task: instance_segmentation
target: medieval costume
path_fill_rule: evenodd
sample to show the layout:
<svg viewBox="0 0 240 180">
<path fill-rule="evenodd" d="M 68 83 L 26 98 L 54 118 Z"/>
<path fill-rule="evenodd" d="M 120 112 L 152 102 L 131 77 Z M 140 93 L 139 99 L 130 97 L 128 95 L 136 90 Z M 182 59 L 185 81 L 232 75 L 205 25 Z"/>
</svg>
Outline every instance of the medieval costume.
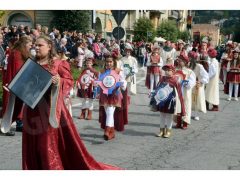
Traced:
<svg viewBox="0 0 240 180">
<path fill-rule="evenodd" d="M 136 81 L 136 74 L 138 71 L 138 63 L 136 59 L 132 56 L 131 55 L 132 50 L 133 52 L 132 46 L 128 43 L 126 43 L 125 48 L 125 50 L 126 56 L 125 56 L 121 58 L 123 69 L 124 75 L 126 79 L 127 83 L 127 88 L 130 94 L 136 95 L 137 94 Z"/>
<path fill-rule="evenodd" d="M 208 50 L 209 60 L 208 59 L 209 67 L 209 73 L 208 71 L 209 78 L 209 82 L 210 83 L 206 84 L 205 94 L 206 102 L 206 106 L 207 110 L 213 111 L 218 111 L 219 109 L 219 72 L 218 73 L 219 68 L 219 64 L 217 60 L 216 61 L 217 51 L 214 49 L 210 49 Z M 209 107 L 209 104 L 210 102 L 213 106 L 214 107 L 210 110 Z"/>
<path fill-rule="evenodd" d="M 86 59 L 86 63 L 88 67 L 83 70 L 78 79 L 76 82 L 78 88 L 77 95 L 78 97 L 82 98 L 82 103 L 81 114 L 79 118 L 80 119 L 92 120 L 93 103 L 94 95 L 94 79 L 95 81 L 98 77 L 98 72 L 92 67 L 93 63 L 93 57 L 89 57 Z M 86 115 L 87 112 L 87 117 Z"/>
<path fill-rule="evenodd" d="M 87 151 L 80 137 L 71 117 L 68 110 L 67 110 L 63 100 L 64 91 L 68 91 L 68 85 L 70 86 L 73 82 L 73 80 L 69 69 L 63 65 L 66 61 L 61 61 L 55 60 L 50 72 L 54 75 L 58 74 L 60 77 L 60 83 L 57 85 L 52 85 L 50 89 L 46 93 L 42 99 L 34 109 L 27 106 L 24 109 L 24 123 L 23 140 L 22 144 L 23 148 L 22 152 L 23 154 L 23 169 L 28 170 L 61 170 L 66 169 L 73 170 L 80 169 L 78 170 L 111 169 L 116 169 L 118 168 L 96 162 L 93 158 Z M 49 118 L 51 118 L 51 105 L 52 98 L 51 91 L 58 85 L 56 108 L 54 110 L 56 114 L 57 127 L 53 128 L 49 123 Z M 44 65 L 44 68 L 48 69 L 49 65 Z"/>
<path fill-rule="evenodd" d="M 220 66 L 220 79 L 223 83 L 225 87 L 226 88 L 225 84 L 226 86 L 227 70 L 227 66 L 228 62 L 232 60 L 233 59 L 233 55 L 232 51 L 233 49 L 233 45 L 230 43 L 229 42 L 226 46 L 226 50 L 222 55 L 220 61 L 221 65 Z"/>
<path fill-rule="evenodd" d="M 192 69 L 196 76 L 196 85 L 193 87 L 192 92 L 192 110 L 201 112 L 206 113 L 205 94 L 205 84 L 207 84 L 209 80 L 208 74 L 207 72 L 201 64 L 197 63 L 197 53 L 193 51 L 190 51 L 188 55 L 191 60 L 190 62 L 190 66 L 188 66 Z M 199 120 L 199 117 L 197 116 L 192 116 L 195 120 Z M 193 112 L 192 113 L 193 115 Z"/>
<path fill-rule="evenodd" d="M 198 52 L 198 60 L 197 60 L 202 66 L 203 64 L 204 69 L 208 72 L 209 71 L 208 56 L 208 49 L 206 40 L 205 42 L 203 41 L 201 45 L 201 47 Z"/>
<path fill-rule="evenodd" d="M 178 115 L 177 118 L 177 123 L 176 127 L 179 128 L 186 129 L 188 125 L 189 124 L 191 123 L 191 119 L 192 103 L 192 90 L 193 88 L 196 84 L 196 76 L 194 72 L 189 68 L 188 67 L 189 60 L 188 56 L 182 55 L 178 56 L 179 66 L 175 69 L 180 72 L 183 73 L 184 77 L 182 84 L 182 90 L 185 108 L 186 112 L 186 116 L 182 117 L 184 116 Z"/>
<path fill-rule="evenodd" d="M 11 50 L 7 60 L 7 68 L 5 71 L 3 81 L 3 85 L 6 86 L 11 82 L 17 73 L 25 62 L 25 61 L 29 56 L 30 48 L 32 44 L 32 39 L 28 37 L 21 37 L 15 44 L 12 50 Z M 16 131 L 22 131 L 23 126 L 22 123 L 22 119 L 23 113 L 22 115 L 23 102 L 17 97 L 15 97 L 14 108 L 14 110 L 12 120 L 17 122 L 16 123 Z M 10 97 L 10 93 L 4 88 L 3 89 L 3 99 L 2 112 L 2 116 L 4 116 L 4 114 L 9 109 L 6 109 L 8 105 Z"/>
<path fill-rule="evenodd" d="M 165 46 L 161 49 L 160 54 L 162 58 L 163 62 L 163 66 L 165 65 L 168 58 L 176 59 L 175 58 L 175 50 L 176 52 L 175 48 L 173 48 L 171 43 L 170 41 L 166 41 L 165 44 Z"/>
<path fill-rule="evenodd" d="M 154 93 L 152 94 L 150 102 L 150 106 L 152 111 L 160 111 L 160 133 L 155 136 L 159 137 L 163 137 L 162 136 L 166 138 L 170 137 L 173 121 L 173 115 L 178 113 L 182 115 L 183 116 L 185 116 L 185 107 L 182 94 L 180 82 L 179 84 L 177 77 L 172 74 L 175 70 L 175 69 L 173 65 L 166 65 L 162 68 L 165 72 L 165 76 L 162 77 L 159 82 Z"/>
<path fill-rule="evenodd" d="M 163 61 L 160 55 L 159 48 L 154 48 L 147 62 L 147 72 L 145 85 L 146 85 L 149 90 L 150 88 L 150 95 L 153 92 L 161 77 L 161 68 L 163 65 Z"/>
<path fill-rule="evenodd" d="M 240 96 L 240 91 L 239 87 L 240 81 L 240 63 L 239 52 L 235 51 L 233 51 L 233 60 L 229 61 L 228 62 L 226 70 L 227 70 L 227 75 L 226 82 L 224 90 L 225 90 L 225 94 L 228 94 L 228 96 L 227 100 L 230 101 L 233 96 L 234 98 L 235 99 L 233 100 L 238 101 L 238 97 Z"/>
<path fill-rule="evenodd" d="M 111 93 L 105 93 L 103 89 L 102 88 L 100 89 L 99 112 L 99 121 L 101 124 L 101 128 L 105 129 L 104 130 L 104 139 L 106 140 L 110 140 L 114 138 L 115 136 L 115 130 L 119 131 L 123 131 L 124 129 L 124 125 L 128 123 L 127 119 L 128 115 L 126 109 L 123 108 L 128 106 L 127 105 L 128 101 L 127 96 L 123 96 L 121 89 L 126 92 L 127 84 L 124 75 L 121 69 L 116 68 L 116 59 L 115 59 L 111 56 L 107 57 L 106 56 L 105 64 L 105 68 L 101 73 L 99 76 L 100 80 L 102 77 L 102 83 L 108 83 L 106 84 L 102 86 L 105 88 L 112 82 L 108 81 L 108 82 L 104 80 L 105 78 L 106 77 L 112 74 L 112 76 L 116 77 L 119 81 L 114 84 L 118 84 L 119 85 L 111 88 L 113 88 Z M 108 92 L 110 90 L 104 89 Z"/>
</svg>

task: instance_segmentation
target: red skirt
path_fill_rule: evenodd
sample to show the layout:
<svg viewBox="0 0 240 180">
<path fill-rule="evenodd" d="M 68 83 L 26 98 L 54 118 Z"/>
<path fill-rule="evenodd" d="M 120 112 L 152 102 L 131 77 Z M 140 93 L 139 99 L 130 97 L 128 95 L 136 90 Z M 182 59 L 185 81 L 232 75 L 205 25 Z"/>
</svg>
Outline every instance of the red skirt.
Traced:
<svg viewBox="0 0 240 180">
<path fill-rule="evenodd" d="M 149 73 L 152 74 L 160 74 L 160 67 L 158 66 L 150 66 L 149 69 Z"/>
<path fill-rule="evenodd" d="M 109 95 L 103 94 L 101 91 L 100 94 L 99 105 L 102 106 L 108 106 L 121 107 L 121 102 L 123 98 L 121 91 L 120 90 L 117 92 L 113 92 L 113 94 Z"/>
<path fill-rule="evenodd" d="M 159 67 L 157 68 L 159 68 L 159 72 L 157 73 L 152 73 L 151 71 L 151 67 L 152 67 L 154 66 L 150 66 L 148 67 L 147 68 L 147 73 L 145 82 L 145 86 L 149 89 L 150 89 L 150 74 L 158 74 L 160 77 L 161 80 L 161 71 Z M 155 89 L 156 87 L 155 83 L 153 88 Z"/>
<path fill-rule="evenodd" d="M 227 82 L 234 83 L 240 83 L 240 73 L 238 72 L 228 72 L 227 75 Z"/>
</svg>

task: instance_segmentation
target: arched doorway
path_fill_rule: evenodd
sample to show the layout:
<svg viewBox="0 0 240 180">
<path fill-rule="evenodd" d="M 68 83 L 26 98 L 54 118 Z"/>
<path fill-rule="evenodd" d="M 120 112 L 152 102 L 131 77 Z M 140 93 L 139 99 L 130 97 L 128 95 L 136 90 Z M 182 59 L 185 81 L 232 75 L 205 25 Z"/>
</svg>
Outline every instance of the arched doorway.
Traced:
<svg viewBox="0 0 240 180">
<path fill-rule="evenodd" d="M 96 19 L 95 32 L 98 33 L 102 33 L 102 24 L 100 18 L 97 17 Z"/>
<path fill-rule="evenodd" d="M 26 26 L 33 27 L 33 24 L 31 18 L 26 15 L 22 13 L 15 13 L 11 15 L 10 16 L 7 22 L 8 25 L 15 25 L 17 26 L 21 24 L 22 25 Z"/>
</svg>

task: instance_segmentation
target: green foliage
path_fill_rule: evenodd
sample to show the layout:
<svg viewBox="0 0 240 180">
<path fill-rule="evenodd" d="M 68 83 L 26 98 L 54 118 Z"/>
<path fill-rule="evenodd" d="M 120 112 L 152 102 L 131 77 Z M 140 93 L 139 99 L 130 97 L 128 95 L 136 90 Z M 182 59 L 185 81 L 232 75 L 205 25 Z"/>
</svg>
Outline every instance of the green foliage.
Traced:
<svg viewBox="0 0 240 180">
<path fill-rule="evenodd" d="M 152 23 L 149 18 L 143 17 L 145 18 L 139 18 L 137 22 L 134 23 L 134 39 L 132 40 L 137 41 L 145 40 L 143 41 L 147 42 L 152 42 L 156 35 L 156 33 L 154 29 L 154 27 Z"/>
<path fill-rule="evenodd" d="M 90 25 L 91 11 L 85 10 L 57 10 L 59 11 L 54 11 L 54 17 L 51 23 L 52 28 L 53 27 L 57 27 L 60 31 L 69 30 L 78 30 L 82 32 L 86 32 L 90 30 Z"/>
<path fill-rule="evenodd" d="M 178 38 L 179 31 L 176 25 L 177 24 L 172 21 L 165 21 L 161 23 L 159 27 L 158 25 L 157 31 L 157 35 L 158 37 L 162 37 L 167 40 L 169 40 L 173 42 L 176 42 Z"/>
<path fill-rule="evenodd" d="M 185 43 L 186 42 L 190 39 L 191 34 L 190 36 L 189 30 L 188 32 L 187 30 L 182 32 L 180 31 L 179 30 L 178 39 L 182 39 Z"/>
</svg>

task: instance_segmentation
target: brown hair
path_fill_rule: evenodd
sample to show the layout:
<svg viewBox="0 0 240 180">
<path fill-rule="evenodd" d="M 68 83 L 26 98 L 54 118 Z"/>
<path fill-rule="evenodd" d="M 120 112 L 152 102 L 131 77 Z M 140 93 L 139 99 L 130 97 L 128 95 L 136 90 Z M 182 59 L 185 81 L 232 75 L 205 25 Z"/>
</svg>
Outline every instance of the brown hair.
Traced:
<svg viewBox="0 0 240 180">
<path fill-rule="evenodd" d="M 238 53 L 238 57 L 237 60 L 236 65 L 237 67 L 240 63 L 240 53 L 239 52 L 235 52 L 232 54 L 237 53 Z M 234 56 L 230 62 L 230 66 L 233 66 L 234 64 L 234 60 L 233 62 L 234 58 Z"/>
<path fill-rule="evenodd" d="M 26 44 L 29 44 L 27 43 L 32 42 L 32 38 L 29 36 L 23 36 L 19 38 L 20 39 L 16 41 L 13 46 L 13 50 L 17 50 L 20 51 L 22 57 L 24 61 L 28 59 L 27 58 L 30 56 L 30 52 L 26 50 Z"/>
<path fill-rule="evenodd" d="M 54 44 L 50 37 L 49 37 L 45 35 L 42 35 L 40 36 L 35 40 L 42 39 L 51 47 L 49 52 L 48 59 L 49 70 L 52 68 L 54 59 L 58 56 L 57 55 Z"/>
<path fill-rule="evenodd" d="M 106 69 L 106 60 L 108 59 L 112 59 L 113 63 L 114 63 L 113 68 L 116 69 L 117 67 L 117 59 L 110 55 L 109 55 L 105 57 L 105 60 L 104 69 Z"/>
</svg>

